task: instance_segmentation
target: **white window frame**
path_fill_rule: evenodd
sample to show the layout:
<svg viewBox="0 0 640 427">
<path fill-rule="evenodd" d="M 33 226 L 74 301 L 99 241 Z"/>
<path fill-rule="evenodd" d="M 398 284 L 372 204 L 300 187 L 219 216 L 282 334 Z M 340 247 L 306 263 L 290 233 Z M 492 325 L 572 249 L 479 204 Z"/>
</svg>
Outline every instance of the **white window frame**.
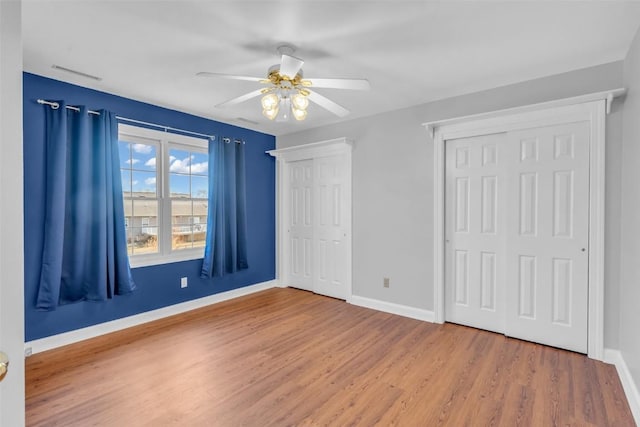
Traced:
<svg viewBox="0 0 640 427">
<path fill-rule="evenodd" d="M 174 149 L 197 151 L 208 154 L 209 139 L 195 137 L 172 133 L 120 123 L 118 126 L 119 140 L 134 142 L 142 138 L 157 146 L 156 161 L 156 187 L 158 206 L 158 252 L 151 254 L 133 254 L 128 257 L 132 268 L 170 263 L 198 259 L 202 259 L 204 255 L 204 248 L 199 248 L 172 250 L 171 199 L 170 195 L 169 180 L 170 167 L 169 150 Z"/>
</svg>

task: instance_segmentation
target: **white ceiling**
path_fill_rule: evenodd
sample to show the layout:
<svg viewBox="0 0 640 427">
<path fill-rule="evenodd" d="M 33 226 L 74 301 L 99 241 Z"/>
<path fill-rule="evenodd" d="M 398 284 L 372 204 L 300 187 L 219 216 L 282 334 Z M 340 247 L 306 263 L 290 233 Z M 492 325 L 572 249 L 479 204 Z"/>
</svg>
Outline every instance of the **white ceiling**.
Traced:
<svg viewBox="0 0 640 427">
<path fill-rule="evenodd" d="M 25 71 L 268 133 L 279 135 L 462 94 L 623 59 L 640 24 L 640 2 L 613 1 L 466 1 L 285 1 L 63 1 L 46 1 L 23 0 L 23 34 Z M 214 105 L 261 87 L 256 83 L 194 76 L 201 71 L 265 77 L 268 67 L 280 61 L 275 48 L 284 42 L 297 46 L 295 55 L 305 60 L 304 77 L 368 78 L 373 89 L 368 92 L 327 89 L 316 90 L 353 112 L 342 120 L 312 104 L 308 117 L 304 122 L 276 123 L 263 118 L 258 98 L 223 110 Z M 98 82 L 50 68 L 54 64 L 102 77 Z M 257 122 L 252 125 L 237 118 Z"/>
</svg>

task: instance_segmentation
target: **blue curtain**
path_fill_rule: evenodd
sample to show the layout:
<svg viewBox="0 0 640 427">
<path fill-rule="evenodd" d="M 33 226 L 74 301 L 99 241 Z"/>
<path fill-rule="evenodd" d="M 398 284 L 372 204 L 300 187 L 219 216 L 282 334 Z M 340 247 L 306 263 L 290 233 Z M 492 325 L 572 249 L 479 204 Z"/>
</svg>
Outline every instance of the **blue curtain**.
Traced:
<svg viewBox="0 0 640 427">
<path fill-rule="evenodd" d="M 247 252 L 246 211 L 246 193 L 245 170 L 244 141 L 233 141 L 228 138 L 209 142 L 209 185 L 207 230 L 205 252 L 201 274 L 201 278 L 210 278 L 214 276 L 222 276 L 227 273 L 231 273 L 248 268 Z"/>
<path fill-rule="evenodd" d="M 57 110 L 44 105 L 46 113 L 46 181 L 44 241 L 39 288 L 36 305 L 38 309 L 53 310 L 59 305 L 83 300 L 94 301 L 104 301 L 116 295 L 129 293 L 135 290 L 127 254 L 118 144 L 117 121 L 113 113 L 101 109 L 99 115 L 89 114 L 85 106 L 78 112 L 66 109 L 63 102 L 58 102 L 60 106 Z"/>
</svg>

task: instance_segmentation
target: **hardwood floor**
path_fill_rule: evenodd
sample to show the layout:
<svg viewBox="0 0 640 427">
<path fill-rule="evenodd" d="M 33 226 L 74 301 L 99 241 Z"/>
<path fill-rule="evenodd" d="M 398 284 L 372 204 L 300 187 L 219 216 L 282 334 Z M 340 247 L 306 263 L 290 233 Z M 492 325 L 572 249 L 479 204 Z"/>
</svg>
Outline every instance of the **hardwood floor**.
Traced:
<svg viewBox="0 0 640 427">
<path fill-rule="evenodd" d="M 273 289 L 29 357 L 26 370 L 27 425 L 32 426 L 344 426 L 348 425 L 449 426 L 551 426 L 558 425 L 635 426 L 615 368 L 577 354 L 452 324 L 436 325 L 358 307 L 295 289 Z"/>
</svg>

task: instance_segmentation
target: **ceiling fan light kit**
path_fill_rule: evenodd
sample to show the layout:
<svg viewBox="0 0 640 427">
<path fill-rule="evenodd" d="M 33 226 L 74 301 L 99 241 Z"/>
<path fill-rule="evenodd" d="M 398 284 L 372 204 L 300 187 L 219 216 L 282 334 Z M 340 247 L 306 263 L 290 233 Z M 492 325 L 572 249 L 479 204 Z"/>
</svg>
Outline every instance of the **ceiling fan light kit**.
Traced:
<svg viewBox="0 0 640 427">
<path fill-rule="evenodd" d="M 366 79 L 304 79 L 302 69 L 304 61 L 291 55 L 294 51 L 293 47 L 288 45 L 278 46 L 278 51 L 281 55 L 281 63 L 269 67 L 267 79 L 245 76 L 229 75 L 207 72 L 198 72 L 198 76 L 217 77 L 258 82 L 268 86 L 217 105 L 217 107 L 229 107 L 261 95 L 262 114 L 269 120 L 288 121 L 291 115 L 298 121 L 304 120 L 307 116 L 307 110 L 310 100 L 321 107 L 341 117 L 348 115 L 349 110 L 308 88 L 312 87 L 359 90 L 367 90 L 371 87 Z"/>
</svg>

